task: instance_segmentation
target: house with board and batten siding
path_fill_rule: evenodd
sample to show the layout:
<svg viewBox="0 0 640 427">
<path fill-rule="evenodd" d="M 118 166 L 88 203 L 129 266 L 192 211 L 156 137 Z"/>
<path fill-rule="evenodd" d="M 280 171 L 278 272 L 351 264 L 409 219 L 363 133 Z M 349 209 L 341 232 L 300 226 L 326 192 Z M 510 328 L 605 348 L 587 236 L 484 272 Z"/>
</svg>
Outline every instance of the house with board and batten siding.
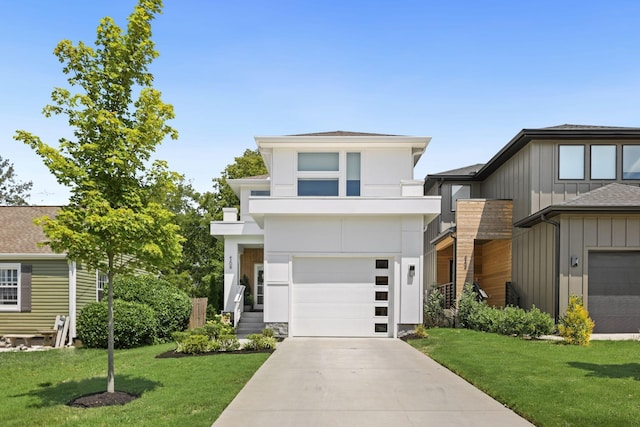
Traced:
<svg viewBox="0 0 640 427">
<path fill-rule="evenodd" d="M 37 245 L 47 240 L 41 228 L 33 223 L 34 218 L 44 216 L 55 217 L 60 206 L 0 206 L 0 336 L 7 334 L 35 334 L 37 330 L 51 329 L 57 315 L 70 315 L 70 338 L 76 337 L 76 316 L 80 309 L 86 304 L 97 300 L 97 275 L 75 262 L 67 259 L 66 255 L 53 253 L 48 246 Z"/>
<path fill-rule="evenodd" d="M 459 298 L 465 284 L 475 282 L 486 294 L 490 305 L 516 304 L 526 308 L 535 306 L 557 318 L 565 312 L 570 295 L 581 296 L 594 321 L 596 333 L 638 333 L 640 326 L 640 128 L 568 125 L 522 130 L 487 163 L 429 175 L 425 179 L 425 195 L 442 196 L 442 209 L 437 219 L 428 225 L 425 236 L 425 267 L 427 288 L 436 285 L 447 292 L 453 301 Z"/>
</svg>

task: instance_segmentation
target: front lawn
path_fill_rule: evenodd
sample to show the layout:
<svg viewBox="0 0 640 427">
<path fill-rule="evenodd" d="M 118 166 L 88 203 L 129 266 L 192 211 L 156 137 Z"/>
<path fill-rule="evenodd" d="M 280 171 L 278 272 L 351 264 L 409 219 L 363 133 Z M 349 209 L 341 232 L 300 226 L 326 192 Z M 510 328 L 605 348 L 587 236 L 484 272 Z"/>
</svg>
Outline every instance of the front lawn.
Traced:
<svg viewBox="0 0 640 427">
<path fill-rule="evenodd" d="M 560 342 L 527 340 L 461 329 L 430 329 L 428 338 L 409 341 L 410 344 L 539 426 L 621 426 L 640 425 L 640 341 L 592 341 L 589 347 L 570 346 Z"/>
<path fill-rule="evenodd" d="M 208 356 L 155 359 L 156 355 L 174 348 L 174 343 L 127 350 L 116 350 L 115 355 L 116 389 L 142 395 L 127 405 L 85 409 L 65 406 L 72 398 L 106 390 L 107 350 L 63 349 L 40 352 L 16 353 L 0 353 L 0 371 L 2 375 L 0 391 L 0 413 L 2 426 L 48 426 L 52 425 L 79 426 L 187 426 L 210 426 L 270 354 L 263 353 L 243 354 L 223 354 Z"/>
</svg>

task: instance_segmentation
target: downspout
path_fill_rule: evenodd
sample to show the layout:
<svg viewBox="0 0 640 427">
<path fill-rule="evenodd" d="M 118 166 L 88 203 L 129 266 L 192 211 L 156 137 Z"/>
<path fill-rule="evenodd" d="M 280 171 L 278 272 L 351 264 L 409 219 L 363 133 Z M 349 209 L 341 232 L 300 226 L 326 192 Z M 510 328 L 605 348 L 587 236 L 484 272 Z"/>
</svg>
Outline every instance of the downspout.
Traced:
<svg viewBox="0 0 640 427">
<path fill-rule="evenodd" d="M 554 303 L 555 319 L 556 324 L 559 320 L 559 315 L 560 283 L 560 223 L 558 222 L 547 219 L 544 214 L 541 214 L 540 218 L 542 222 L 550 224 L 554 226 L 555 230 L 555 254 L 556 252 L 555 261 L 555 271 L 554 284 L 555 290 L 554 295 L 555 299 Z"/>
</svg>

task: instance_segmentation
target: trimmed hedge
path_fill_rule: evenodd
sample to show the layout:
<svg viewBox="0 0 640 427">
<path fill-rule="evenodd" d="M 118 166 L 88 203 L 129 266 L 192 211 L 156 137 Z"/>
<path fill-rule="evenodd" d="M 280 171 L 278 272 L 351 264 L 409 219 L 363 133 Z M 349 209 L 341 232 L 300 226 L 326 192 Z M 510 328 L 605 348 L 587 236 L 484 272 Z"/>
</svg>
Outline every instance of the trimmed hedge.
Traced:
<svg viewBox="0 0 640 427">
<path fill-rule="evenodd" d="M 477 301 L 476 296 L 471 286 L 465 286 L 459 303 L 458 320 L 459 325 L 465 328 L 506 335 L 536 338 L 553 333 L 556 325 L 550 315 L 541 311 L 534 306 L 528 311 L 518 307 L 508 306 L 501 309 L 490 307 L 484 302 Z"/>
<path fill-rule="evenodd" d="M 153 310 L 146 305 L 138 303 L 119 300 L 114 300 L 114 348 L 123 349 L 153 344 L 156 333 L 155 329 L 156 321 Z M 106 301 L 89 303 L 80 311 L 77 321 L 77 334 L 84 346 L 91 348 L 108 348 L 108 307 Z"/>
<path fill-rule="evenodd" d="M 165 280 L 153 276 L 147 275 L 145 276 L 125 276 L 115 279 L 114 299 L 118 299 L 145 304 L 149 306 L 155 314 L 156 322 L 156 336 L 159 341 L 170 341 L 173 332 L 185 330 L 188 326 L 192 307 L 191 300 L 185 292 L 175 287 Z"/>
</svg>

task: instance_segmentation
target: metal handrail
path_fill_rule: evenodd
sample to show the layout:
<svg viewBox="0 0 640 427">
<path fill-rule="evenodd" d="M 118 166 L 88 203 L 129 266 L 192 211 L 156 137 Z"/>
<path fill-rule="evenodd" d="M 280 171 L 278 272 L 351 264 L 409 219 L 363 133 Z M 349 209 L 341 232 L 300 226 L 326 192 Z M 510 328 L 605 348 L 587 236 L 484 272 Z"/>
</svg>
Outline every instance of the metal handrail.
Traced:
<svg viewBox="0 0 640 427">
<path fill-rule="evenodd" d="M 245 285 L 238 285 L 238 291 L 234 299 L 235 306 L 234 307 L 233 326 L 236 327 L 239 323 L 244 303 L 244 297 Z"/>
</svg>

